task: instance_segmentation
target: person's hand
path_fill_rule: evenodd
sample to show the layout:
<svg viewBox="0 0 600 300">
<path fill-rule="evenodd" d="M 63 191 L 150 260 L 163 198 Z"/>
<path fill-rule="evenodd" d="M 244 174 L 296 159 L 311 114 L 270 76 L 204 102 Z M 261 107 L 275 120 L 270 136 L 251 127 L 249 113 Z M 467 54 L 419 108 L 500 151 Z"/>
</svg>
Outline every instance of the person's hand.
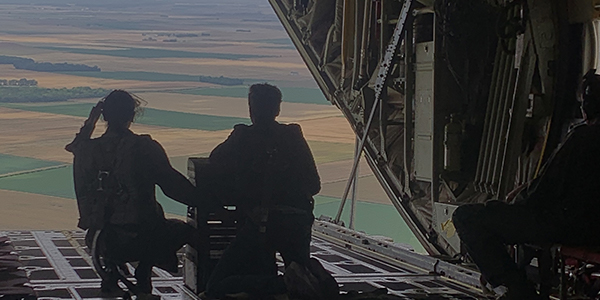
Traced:
<svg viewBox="0 0 600 300">
<path fill-rule="evenodd" d="M 506 197 L 506 203 L 511 203 L 521 191 L 527 187 L 528 187 L 529 183 L 525 183 L 512 190 Z"/>
<path fill-rule="evenodd" d="M 100 100 L 91 110 L 89 115 L 84 124 L 87 126 L 92 125 L 90 126 L 95 126 L 102 112 L 102 109 L 104 104 L 103 100 Z"/>
<path fill-rule="evenodd" d="M 103 106 L 104 104 L 103 100 L 100 100 L 92 109 L 88 117 L 85 121 L 83 126 L 80 132 L 80 134 L 86 138 L 90 138 L 95 128 L 97 122 L 99 118 L 102 113 Z"/>
<path fill-rule="evenodd" d="M 93 132 L 96 124 L 102 112 L 103 107 L 104 103 L 102 99 L 93 107 L 87 119 L 85 120 L 84 125 L 80 130 L 76 137 L 74 141 L 65 146 L 65 150 L 72 152 L 74 151 L 74 148 L 77 143 L 77 141 L 81 140 L 90 139 Z"/>
</svg>

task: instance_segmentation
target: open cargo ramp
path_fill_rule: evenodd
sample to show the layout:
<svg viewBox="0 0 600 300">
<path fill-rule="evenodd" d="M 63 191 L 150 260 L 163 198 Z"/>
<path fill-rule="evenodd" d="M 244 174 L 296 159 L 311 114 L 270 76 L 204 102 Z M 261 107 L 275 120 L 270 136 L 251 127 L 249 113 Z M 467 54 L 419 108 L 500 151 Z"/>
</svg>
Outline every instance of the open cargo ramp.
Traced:
<svg viewBox="0 0 600 300">
<path fill-rule="evenodd" d="M 315 232 L 311 248 L 311 255 L 319 260 L 335 277 L 344 293 L 350 291 L 370 291 L 380 288 L 387 288 L 390 293 L 408 299 L 479 299 L 480 295 L 474 289 L 439 275 L 445 271 L 444 263 L 399 247 L 395 249 L 393 245 L 383 242 L 378 244 L 392 251 L 394 258 L 368 250 L 367 245 L 377 246 L 376 241 L 358 233 L 340 231 L 335 225 L 329 225 L 325 222 L 317 221 L 315 225 Z M 3 231 L 0 235 L 8 237 L 22 265 L 21 269 L 26 271 L 30 285 L 39 299 L 99 299 L 100 279 L 92 267 L 89 252 L 84 243 L 84 231 Z M 179 273 L 173 274 L 155 268 L 153 276 L 154 294 L 165 300 L 186 299 L 199 299 L 184 284 L 181 268 Z M 429 265 L 431 270 L 414 266 L 414 264 Z M 352 245 L 352 237 L 359 240 L 362 245 Z M 469 274 L 469 279 L 477 278 L 478 274 Z"/>
</svg>

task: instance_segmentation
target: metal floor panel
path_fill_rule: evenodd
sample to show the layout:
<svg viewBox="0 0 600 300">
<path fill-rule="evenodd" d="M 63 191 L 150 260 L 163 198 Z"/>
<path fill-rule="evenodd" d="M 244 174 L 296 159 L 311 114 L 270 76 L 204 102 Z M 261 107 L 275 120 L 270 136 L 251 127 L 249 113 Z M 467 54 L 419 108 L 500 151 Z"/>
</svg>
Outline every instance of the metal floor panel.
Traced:
<svg viewBox="0 0 600 300">
<path fill-rule="evenodd" d="M 379 288 L 387 288 L 390 293 L 410 299 L 480 299 L 479 293 L 462 286 L 437 275 L 431 275 L 421 270 L 408 266 L 404 268 L 390 264 L 382 260 L 364 255 L 333 244 L 318 238 L 313 238 L 311 249 L 311 255 L 319 259 L 327 270 L 331 272 L 340 286 L 341 291 L 345 292 L 354 290 L 361 291 L 369 291 Z"/>
<path fill-rule="evenodd" d="M 31 285 L 34 289 L 39 299 L 78 299 L 99 299 L 100 279 L 92 267 L 92 261 L 84 241 L 84 231 L 10 231 L 0 233 L 9 237 L 28 275 Z M 166 300 L 178 300 L 197 299 L 187 291 L 183 286 L 182 274 L 172 274 L 154 267 L 153 278 L 153 294 L 159 295 Z M 129 266 L 132 272 L 134 267 Z"/>
<path fill-rule="evenodd" d="M 100 279 L 94 271 L 89 253 L 84 243 L 84 231 L 6 231 L 0 233 L 9 237 L 39 299 L 95 299 L 99 298 Z M 326 269 L 332 273 L 340 285 L 342 291 L 369 291 L 384 287 L 394 294 L 409 299 L 478 299 L 475 292 L 441 277 L 428 274 L 415 268 L 394 266 L 382 260 L 361 254 L 314 237 L 311 248 L 312 256 L 320 260 Z M 154 294 L 159 295 L 165 300 L 196 299 L 183 285 L 182 273 L 174 274 L 155 268 L 153 276 Z"/>
</svg>

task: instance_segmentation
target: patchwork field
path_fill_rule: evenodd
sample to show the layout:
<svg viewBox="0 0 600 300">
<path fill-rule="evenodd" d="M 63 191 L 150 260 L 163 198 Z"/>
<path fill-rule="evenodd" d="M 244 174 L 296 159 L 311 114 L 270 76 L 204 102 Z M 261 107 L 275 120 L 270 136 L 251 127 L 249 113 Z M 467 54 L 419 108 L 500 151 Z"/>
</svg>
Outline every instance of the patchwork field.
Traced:
<svg viewBox="0 0 600 300">
<path fill-rule="evenodd" d="M 149 134 L 163 145 L 174 167 L 185 174 L 187 167 L 187 158 L 193 156 L 207 156 L 213 148 L 226 139 L 235 123 L 249 123 L 247 101 L 248 84 L 267 81 L 282 88 L 284 100 L 279 121 L 300 124 L 317 163 L 322 182 L 322 192 L 316 199 L 315 215 L 335 215 L 352 164 L 355 136 L 341 112 L 324 98 L 267 2 L 262 0 L 173 3 L 157 1 L 140 4 L 124 1 L 111 1 L 110 7 L 103 3 L 74 4 L 59 0 L 33 0 L 25 4 L 0 4 L 0 55 L 29 58 L 39 62 L 82 64 L 101 67 L 102 72 L 45 72 L 17 69 L 12 65 L 0 65 L 0 79 L 35 79 L 41 88 L 69 88 L 83 86 L 97 88 L 130 90 L 147 101 L 144 114 L 137 118 L 131 129 L 137 133 Z M 77 221 L 77 211 L 72 180 L 72 155 L 64 150 L 64 146 L 72 140 L 97 99 L 74 99 L 64 102 L 14 104 L 0 102 L 0 212 L 0 229 L 73 229 Z M 392 237 L 395 241 L 411 244 L 417 251 L 420 247 L 389 201 L 364 161 L 360 166 L 356 228 L 374 234 Z M 183 217 L 187 208 L 166 197 L 157 187 L 157 198 L 169 215 Z M 242 79 L 242 86 L 227 86 L 217 83 L 200 82 L 200 76 Z M 100 121 L 94 136 L 100 135 L 106 126 Z M 348 208 L 343 219 L 348 221 Z"/>
<path fill-rule="evenodd" d="M 63 148 L 73 137 L 91 106 L 89 101 L 46 104 L 5 104 L 0 109 L 0 125 L 8 129 L 0 138 L 1 143 L 0 152 L 13 155 L 2 155 L 0 160 L 12 162 L 4 165 L 3 173 L 31 170 L 47 167 L 60 166 L 59 168 L 0 178 L 0 190 L 8 190 L 30 194 L 43 195 L 67 199 L 74 199 L 71 168 L 62 166 L 73 158 Z M 185 174 L 187 165 L 187 158 L 191 156 L 207 156 L 210 151 L 227 137 L 234 123 L 226 124 L 225 129 L 209 131 L 206 127 L 216 126 L 212 119 L 198 114 L 165 111 L 151 108 L 147 108 L 145 113 L 132 128 L 136 132 L 149 133 L 164 146 L 175 167 Z M 339 120 L 341 124 L 345 124 L 343 118 L 337 117 L 311 119 L 298 122 L 309 124 L 303 125 L 305 134 L 319 168 L 323 187 L 322 195 L 333 197 L 340 197 L 348 175 L 354 153 L 353 137 L 351 133 L 336 136 L 337 140 L 319 133 L 317 129 L 332 126 L 332 120 Z M 371 175 L 367 167 L 362 163 L 360 175 L 360 186 L 358 199 L 381 203 L 387 203 L 383 192 L 364 194 L 368 191 L 381 189 L 376 182 L 370 182 L 373 188 L 364 189 L 362 182 Z M 157 197 L 168 213 L 185 215 L 185 207 L 167 198 L 158 190 Z M 206 130 L 192 129 L 185 129 L 186 125 L 178 116 L 182 115 L 196 118 L 194 126 Z M 147 125 L 146 119 L 150 116 L 163 121 L 165 126 Z M 103 131 L 103 125 L 99 123 L 96 136 Z M 234 118 L 236 117 L 209 116 L 215 118 Z M 339 128 L 328 134 L 334 135 Z M 235 101 L 245 103 L 236 98 Z M 156 112 L 156 116 L 148 114 Z"/>
<path fill-rule="evenodd" d="M 245 123 L 249 123 L 249 119 L 245 118 L 229 117 L 197 114 L 173 111 L 161 110 L 150 108 L 145 108 L 142 115 L 136 119 L 136 123 L 145 125 L 149 125 L 187 129 L 194 129 L 210 131 L 214 131 L 228 129 L 232 128 L 234 124 Z M 37 112 L 82 117 L 87 117 L 91 107 L 88 103 L 70 103 L 29 105 L 27 104 L 14 104 L 6 103 L 1 105 L 10 108 Z"/>
</svg>

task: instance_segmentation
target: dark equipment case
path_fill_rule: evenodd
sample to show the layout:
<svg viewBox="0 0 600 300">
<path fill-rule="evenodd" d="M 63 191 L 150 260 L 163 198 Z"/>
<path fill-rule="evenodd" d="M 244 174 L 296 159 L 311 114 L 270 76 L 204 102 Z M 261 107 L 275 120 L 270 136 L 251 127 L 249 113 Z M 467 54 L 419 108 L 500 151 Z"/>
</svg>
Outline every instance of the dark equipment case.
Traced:
<svg viewBox="0 0 600 300">
<path fill-rule="evenodd" d="M 187 216 L 187 223 L 197 228 L 203 228 L 202 241 L 201 245 L 208 245 L 200 251 L 189 246 L 186 246 L 184 261 L 184 285 L 197 294 L 204 291 L 208 280 L 212 272 L 225 250 L 235 237 L 238 226 L 239 217 L 235 205 L 220 204 L 210 207 L 188 207 Z M 200 187 L 207 182 L 206 180 L 210 175 L 207 171 L 209 162 L 208 158 L 195 158 L 193 157 L 188 159 L 188 175 L 189 179 L 196 187 Z"/>
</svg>

